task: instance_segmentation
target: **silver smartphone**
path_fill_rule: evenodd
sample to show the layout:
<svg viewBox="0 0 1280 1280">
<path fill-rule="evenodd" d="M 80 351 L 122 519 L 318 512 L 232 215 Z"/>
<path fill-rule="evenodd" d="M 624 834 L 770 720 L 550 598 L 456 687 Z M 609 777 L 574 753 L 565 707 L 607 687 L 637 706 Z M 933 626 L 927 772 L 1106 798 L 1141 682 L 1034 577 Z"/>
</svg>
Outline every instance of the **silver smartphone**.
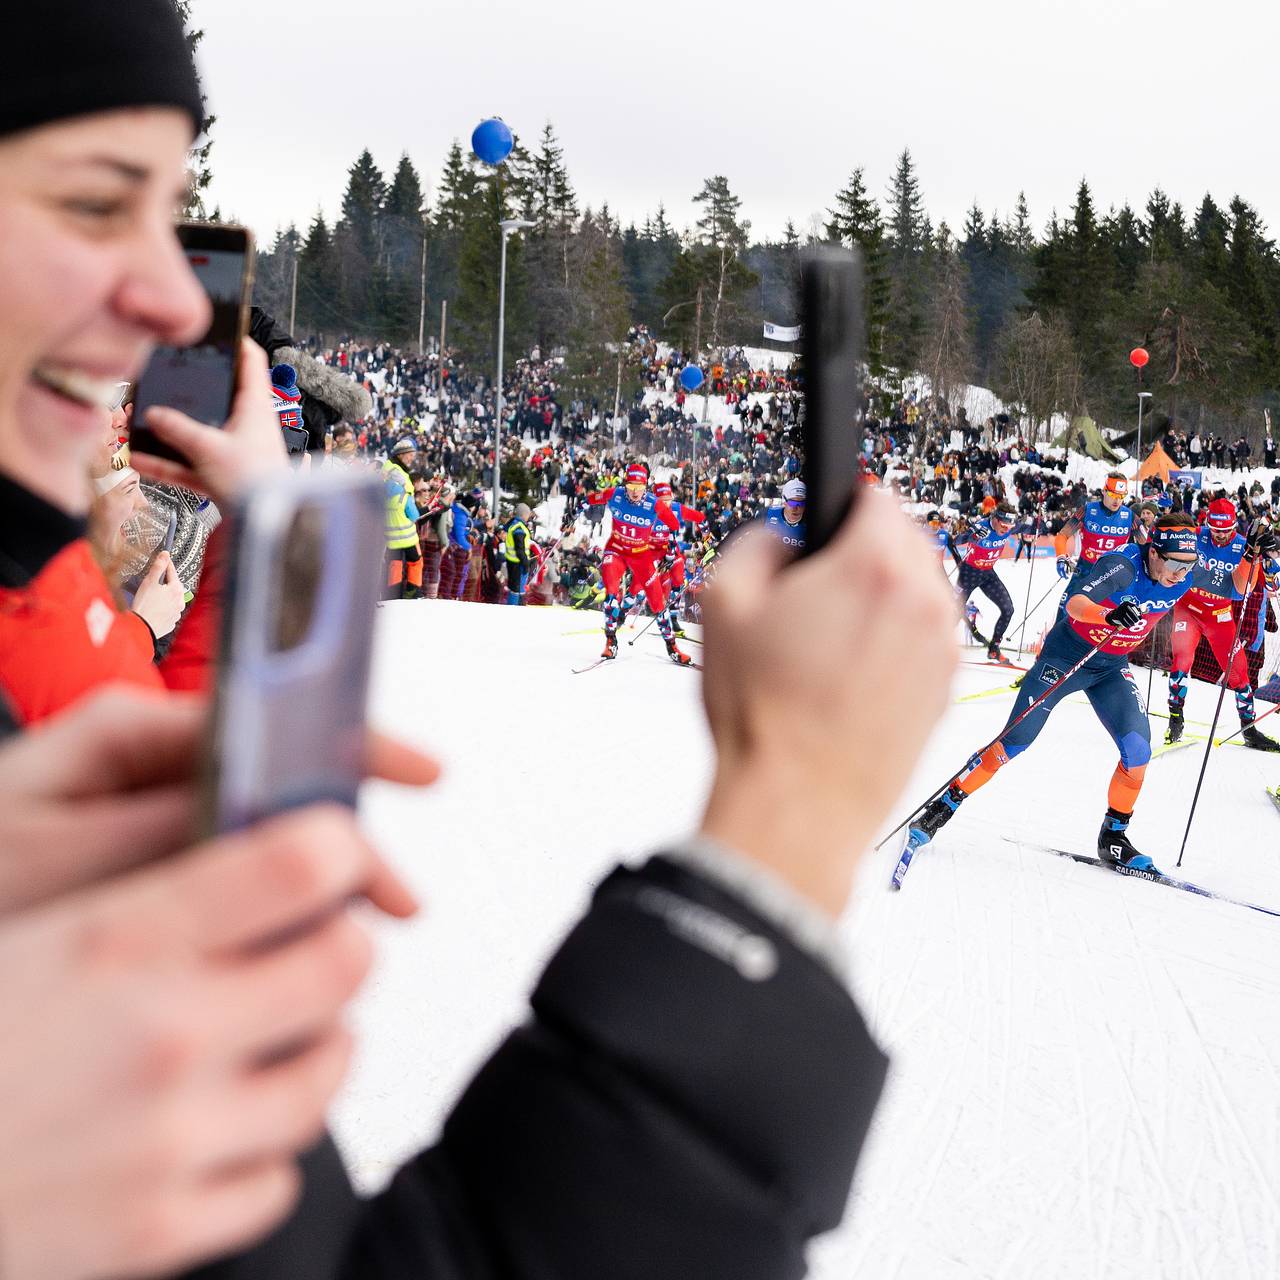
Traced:
<svg viewBox="0 0 1280 1280">
<path fill-rule="evenodd" d="M 385 546 L 382 485 L 367 472 L 333 468 L 315 474 L 289 471 L 254 490 L 231 516 L 231 538 L 213 725 L 205 775 L 204 833 L 230 832 L 273 814 L 323 800 L 354 806 L 364 768 L 367 694 Z"/>
</svg>

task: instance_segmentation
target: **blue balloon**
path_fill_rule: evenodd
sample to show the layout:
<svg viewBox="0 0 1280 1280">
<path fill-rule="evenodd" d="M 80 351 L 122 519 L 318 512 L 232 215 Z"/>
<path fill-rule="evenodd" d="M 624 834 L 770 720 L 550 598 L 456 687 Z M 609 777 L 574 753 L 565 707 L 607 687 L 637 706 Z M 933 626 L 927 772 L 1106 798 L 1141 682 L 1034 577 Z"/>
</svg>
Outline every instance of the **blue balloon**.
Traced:
<svg viewBox="0 0 1280 1280">
<path fill-rule="evenodd" d="M 500 164 L 510 153 L 513 147 L 513 136 L 509 127 L 500 119 L 495 117 L 483 120 L 476 126 L 471 138 L 471 146 L 474 153 L 482 162 L 494 166 Z"/>
<path fill-rule="evenodd" d="M 696 365 L 691 365 L 683 368 L 680 374 L 680 381 L 685 391 L 691 393 L 697 390 L 704 380 L 703 371 Z"/>
</svg>

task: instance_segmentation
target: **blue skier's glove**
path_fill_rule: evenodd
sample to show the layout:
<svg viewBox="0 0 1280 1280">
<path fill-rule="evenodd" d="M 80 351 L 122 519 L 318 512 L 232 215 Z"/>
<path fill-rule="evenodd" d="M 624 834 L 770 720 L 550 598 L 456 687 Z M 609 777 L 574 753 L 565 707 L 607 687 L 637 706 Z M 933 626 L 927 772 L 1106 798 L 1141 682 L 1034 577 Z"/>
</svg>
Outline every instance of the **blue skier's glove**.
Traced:
<svg viewBox="0 0 1280 1280">
<path fill-rule="evenodd" d="M 1075 568 L 1075 564 L 1068 556 L 1058 556 L 1056 563 L 1058 575 L 1061 579 L 1067 579 L 1073 575 Z"/>
</svg>

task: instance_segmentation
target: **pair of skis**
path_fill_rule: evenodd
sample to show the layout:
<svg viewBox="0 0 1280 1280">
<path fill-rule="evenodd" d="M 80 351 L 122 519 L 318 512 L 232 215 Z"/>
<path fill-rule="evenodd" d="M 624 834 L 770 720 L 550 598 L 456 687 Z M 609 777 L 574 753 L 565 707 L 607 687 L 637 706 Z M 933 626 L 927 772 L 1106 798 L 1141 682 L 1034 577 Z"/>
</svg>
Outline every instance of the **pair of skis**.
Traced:
<svg viewBox="0 0 1280 1280">
<path fill-rule="evenodd" d="M 582 667 L 572 669 L 572 674 L 582 674 L 595 669 L 607 662 L 616 661 L 616 657 L 606 657 L 602 655 L 590 663 Z M 701 671 L 703 668 L 701 663 L 691 660 L 686 663 L 677 663 L 672 660 L 671 665 Z"/>
<path fill-rule="evenodd" d="M 1128 877 L 1147 881 L 1197 896 L 1239 907 L 1280 919 L 1280 911 L 1229 896 L 1155 870 L 1148 870 L 1114 864 L 1104 861 L 1098 857 L 1061 849 L 1053 846 L 1003 837 L 1006 842 L 1020 848 L 1028 848 Z M 899 890 L 919 846 L 914 844 L 909 833 L 889 883 L 892 890 Z M 1268 796 L 1280 810 L 1280 796 L 1268 789 Z"/>
</svg>

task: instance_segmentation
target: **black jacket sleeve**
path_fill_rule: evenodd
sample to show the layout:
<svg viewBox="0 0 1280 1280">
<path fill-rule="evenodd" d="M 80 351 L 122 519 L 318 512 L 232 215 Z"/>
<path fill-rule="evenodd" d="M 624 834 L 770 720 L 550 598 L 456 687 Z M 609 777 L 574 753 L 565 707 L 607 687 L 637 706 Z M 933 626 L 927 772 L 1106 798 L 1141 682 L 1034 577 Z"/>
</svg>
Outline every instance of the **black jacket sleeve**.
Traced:
<svg viewBox="0 0 1280 1280">
<path fill-rule="evenodd" d="M 655 1280 L 687 1276 L 708 1280 L 787 1280 L 804 1275 L 807 1242 L 838 1224 L 887 1067 L 850 997 L 830 970 L 727 892 L 659 856 L 637 871 L 618 869 L 597 891 L 592 907 L 550 962 L 532 998 L 532 1020 L 512 1033 L 471 1083 L 446 1123 L 441 1142 L 406 1165 L 383 1195 L 358 1206 L 331 1146 L 311 1155 L 304 1203 L 284 1230 L 253 1253 L 200 1273 L 221 1280 L 306 1277 L 315 1280 Z"/>
</svg>

